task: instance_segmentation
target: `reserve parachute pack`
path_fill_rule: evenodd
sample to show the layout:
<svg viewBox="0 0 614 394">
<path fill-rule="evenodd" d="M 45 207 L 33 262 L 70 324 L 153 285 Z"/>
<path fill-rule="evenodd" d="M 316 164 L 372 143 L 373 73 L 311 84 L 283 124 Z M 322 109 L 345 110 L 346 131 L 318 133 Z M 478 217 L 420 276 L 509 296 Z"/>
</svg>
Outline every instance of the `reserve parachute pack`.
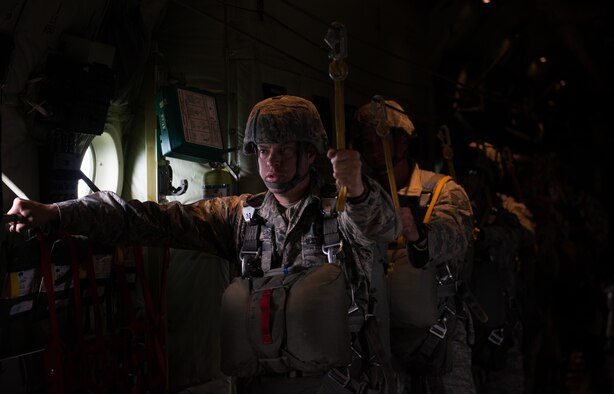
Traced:
<svg viewBox="0 0 614 394">
<path fill-rule="evenodd" d="M 407 248 L 399 248 L 389 249 L 388 254 L 389 263 L 392 263 L 394 268 L 388 274 L 387 278 L 390 296 L 390 312 L 393 325 L 401 327 L 408 326 L 422 328 L 428 328 L 436 324 L 440 316 L 437 284 L 437 267 L 431 264 L 418 268 L 410 263 Z M 420 215 L 424 224 L 428 222 L 434 206 L 444 185 L 449 181 L 452 177 L 436 174 L 425 182 L 419 202 L 421 210 Z"/>
<path fill-rule="evenodd" d="M 243 275 L 232 280 L 222 296 L 221 351 L 221 366 L 224 373 L 231 376 L 244 377 L 272 374 L 284 374 L 290 376 L 324 375 L 321 390 L 343 393 L 388 393 L 395 385 L 392 369 L 381 344 L 377 324 L 371 312 L 372 305 L 362 306 L 355 293 L 351 278 L 355 275 L 346 263 L 336 215 L 333 210 L 336 198 L 321 198 L 318 218 L 321 222 L 323 236 L 321 262 L 308 267 L 286 265 L 263 272 L 261 266 L 263 251 L 271 240 L 271 228 L 263 229 L 267 225 L 254 208 L 246 204 L 243 210 L 246 226 L 243 246 L 240 254 Z"/>
<path fill-rule="evenodd" d="M 352 362 L 350 324 L 348 306 L 353 304 L 348 292 L 347 281 L 342 259 L 336 260 L 343 255 L 336 217 L 322 215 L 324 236 L 322 263 L 311 267 L 287 266 L 271 269 L 263 273 L 260 266 L 263 246 L 270 242 L 267 238 L 273 229 L 262 230 L 267 225 L 254 208 L 247 204 L 243 210 L 246 226 L 243 247 L 241 251 L 242 276 L 234 278 L 223 294 L 222 303 L 222 330 L 221 355 L 222 371 L 230 376 L 244 377 L 297 372 L 312 374 L 325 373 L 332 368 L 346 366 Z"/>
<path fill-rule="evenodd" d="M 309 268 L 298 267 L 285 274 L 279 269 L 273 269 L 261 278 L 235 278 L 224 293 L 222 301 L 222 370 L 228 375 L 242 377 L 256 376 L 268 373 L 286 373 L 292 371 L 300 371 L 308 373 L 326 373 L 330 368 L 348 365 L 352 360 L 347 306 L 348 302 L 344 275 L 339 264 L 325 264 Z"/>
</svg>

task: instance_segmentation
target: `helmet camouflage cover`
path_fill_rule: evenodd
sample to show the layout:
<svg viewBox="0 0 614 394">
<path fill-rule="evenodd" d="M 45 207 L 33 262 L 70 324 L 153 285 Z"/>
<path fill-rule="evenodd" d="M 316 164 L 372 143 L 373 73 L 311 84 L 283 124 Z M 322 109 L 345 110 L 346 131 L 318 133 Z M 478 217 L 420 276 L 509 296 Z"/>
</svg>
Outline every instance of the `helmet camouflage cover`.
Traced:
<svg viewBox="0 0 614 394">
<path fill-rule="evenodd" d="M 408 135 L 413 136 L 415 128 L 413 124 L 401 106 L 396 101 L 390 100 L 385 100 L 386 108 L 386 126 L 391 129 L 403 129 Z M 373 101 L 369 103 L 364 105 L 357 110 L 354 116 L 354 126 L 353 130 L 355 137 L 359 137 L 362 134 L 360 129 L 362 129 L 366 124 L 376 128 L 380 121 L 378 111 Z"/>
<path fill-rule="evenodd" d="M 310 143 L 314 145 L 318 153 L 323 154 L 328 150 L 328 139 L 318 112 L 313 103 L 300 97 L 284 95 L 268 98 L 261 101 L 254 106 L 248 118 L 243 143 L 243 150 L 245 154 L 255 154 L 257 144 L 267 144 L 291 142 L 293 141 Z"/>
</svg>

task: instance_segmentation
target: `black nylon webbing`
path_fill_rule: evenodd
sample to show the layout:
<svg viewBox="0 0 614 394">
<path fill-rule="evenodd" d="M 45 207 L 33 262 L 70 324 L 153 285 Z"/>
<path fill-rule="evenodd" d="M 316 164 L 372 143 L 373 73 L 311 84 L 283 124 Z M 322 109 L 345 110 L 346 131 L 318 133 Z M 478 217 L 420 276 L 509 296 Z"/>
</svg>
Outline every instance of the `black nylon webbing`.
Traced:
<svg viewBox="0 0 614 394">
<path fill-rule="evenodd" d="M 258 241 L 260 230 L 260 224 L 248 224 L 246 227 L 244 241 L 243 240 L 242 252 L 252 253 L 256 253 L 258 250 Z"/>
<path fill-rule="evenodd" d="M 325 247 L 338 244 L 340 241 L 338 226 L 338 224 L 336 216 L 331 216 L 329 217 L 324 217 L 323 222 L 323 227 L 324 245 Z"/>
</svg>

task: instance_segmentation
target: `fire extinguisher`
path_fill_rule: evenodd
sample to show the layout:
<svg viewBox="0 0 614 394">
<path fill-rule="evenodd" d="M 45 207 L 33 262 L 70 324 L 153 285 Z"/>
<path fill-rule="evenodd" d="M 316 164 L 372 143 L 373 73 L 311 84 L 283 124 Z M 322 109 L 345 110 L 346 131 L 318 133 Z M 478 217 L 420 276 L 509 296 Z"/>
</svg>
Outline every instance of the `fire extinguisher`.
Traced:
<svg viewBox="0 0 614 394">
<path fill-rule="evenodd" d="M 203 176 L 203 180 L 202 199 L 208 199 L 218 197 L 228 196 L 236 194 L 236 179 L 226 167 L 226 163 L 213 161 L 209 163 L 211 170 L 205 172 Z"/>
</svg>

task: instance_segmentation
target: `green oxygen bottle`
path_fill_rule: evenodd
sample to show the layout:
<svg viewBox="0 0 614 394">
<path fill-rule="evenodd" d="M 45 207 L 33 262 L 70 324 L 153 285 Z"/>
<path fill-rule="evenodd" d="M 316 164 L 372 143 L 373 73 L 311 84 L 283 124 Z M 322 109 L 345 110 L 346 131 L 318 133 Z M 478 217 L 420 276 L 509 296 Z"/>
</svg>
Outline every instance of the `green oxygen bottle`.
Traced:
<svg viewBox="0 0 614 394">
<path fill-rule="evenodd" d="M 236 182 L 235 179 L 225 166 L 223 162 L 215 162 L 213 161 L 208 163 L 212 170 L 204 172 L 203 179 L 202 199 L 208 199 L 218 197 L 229 196 L 235 194 L 235 186 Z"/>
</svg>

